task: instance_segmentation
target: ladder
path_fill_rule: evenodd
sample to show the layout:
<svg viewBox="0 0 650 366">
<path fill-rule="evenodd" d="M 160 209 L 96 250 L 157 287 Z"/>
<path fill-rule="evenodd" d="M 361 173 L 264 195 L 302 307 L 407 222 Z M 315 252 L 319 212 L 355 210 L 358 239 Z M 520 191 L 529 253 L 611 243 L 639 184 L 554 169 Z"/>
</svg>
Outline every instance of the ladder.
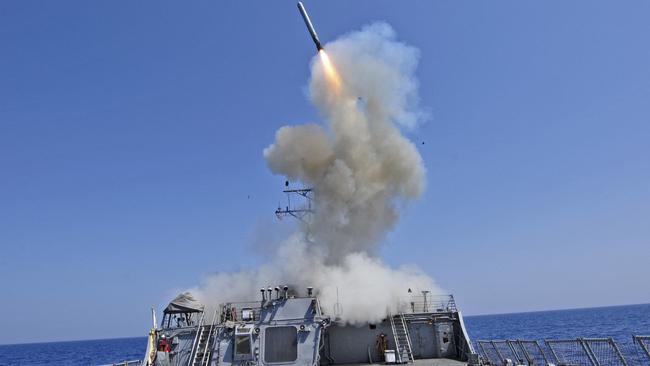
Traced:
<svg viewBox="0 0 650 366">
<path fill-rule="evenodd" d="M 202 321 L 197 328 L 197 333 L 191 355 L 189 366 L 202 366 L 209 365 L 211 358 L 214 338 L 216 330 L 215 323 L 217 311 L 216 310 L 210 325 L 203 325 Z"/>
<path fill-rule="evenodd" d="M 388 316 L 389 317 L 395 342 L 396 352 L 396 358 L 399 363 L 403 363 L 414 362 L 409 333 L 407 325 L 402 314 Z"/>
</svg>

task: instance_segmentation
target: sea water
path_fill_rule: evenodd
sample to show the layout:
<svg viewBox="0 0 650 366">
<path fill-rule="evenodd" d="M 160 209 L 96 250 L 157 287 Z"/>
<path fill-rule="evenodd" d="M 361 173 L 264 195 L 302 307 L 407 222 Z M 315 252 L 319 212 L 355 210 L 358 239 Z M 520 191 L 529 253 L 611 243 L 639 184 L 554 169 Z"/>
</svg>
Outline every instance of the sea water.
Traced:
<svg viewBox="0 0 650 366">
<path fill-rule="evenodd" d="M 574 338 L 579 337 L 613 337 L 625 350 L 630 349 L 632 335 L 650 335 L 650 304 L 610 307 L 507 314 L 474 316 L 465 316 L 465 323 L 471 340 L 514 339 L 529 339 L 533 340 Z M 98 365 L 127 360 L 142 359 L 146 346 L 146 337 L 64 342 L 38 343 L 11 345 L 0 345 L 0 365 Z"/>
</svg>

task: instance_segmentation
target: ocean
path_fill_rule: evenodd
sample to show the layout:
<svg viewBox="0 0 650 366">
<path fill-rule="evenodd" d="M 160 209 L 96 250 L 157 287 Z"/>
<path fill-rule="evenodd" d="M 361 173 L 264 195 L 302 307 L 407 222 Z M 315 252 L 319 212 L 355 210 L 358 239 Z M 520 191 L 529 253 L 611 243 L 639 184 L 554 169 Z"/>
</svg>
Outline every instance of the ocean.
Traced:
<svg viewBox="0 0 650 366">
<path fill-rule="evenodd" d="M 465 317 L 465 323 L 471 340 L 514 339 L 530 339 L 535 340 L 586 337 L 613 337 L 626 351 L 631 352 L 631 335 L 650 335 L 650 304 L 609 307 L 535 312 L 510 314 L 471 316 Z M 142 358 L 146 347 L 146 337 L 62 342 L 39 343 L 8 345 L 0 345 L 0 365 L 100 365 L 115 362 Z"/>
</svg>

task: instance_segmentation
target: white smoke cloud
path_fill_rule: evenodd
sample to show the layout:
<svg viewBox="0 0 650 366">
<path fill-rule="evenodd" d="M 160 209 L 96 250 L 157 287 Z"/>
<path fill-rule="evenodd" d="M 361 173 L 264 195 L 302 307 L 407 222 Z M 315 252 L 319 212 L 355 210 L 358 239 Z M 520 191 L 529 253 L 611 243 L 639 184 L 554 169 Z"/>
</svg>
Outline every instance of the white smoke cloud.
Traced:
<svg viewBox="0 0 650 366">
<path fill-rule="evenodd" d="M 322 307 L 332 315 L 337 300 L 342 308 L 341 319 L 350 323 L 375 322 L 396 311 L 401 298 L 407 297 L 407 289 L 440 291 L 432 279 L 415 267 L 390 268 L 375 255 L 385 236 L 394 226 L 399 216 L 399 206 L 420 196 L 425 186 L 425 171 L 421 157 L 415 146 L 401 134 L 399 127 L 412 128 L 426 116 L 418 106 L 417 81 L 414 76 L 419 56 L 417 49 L 396 41 L 395 33 L 388 24 L 378 23 L 341 37 L 325 47 L 339 74 L 341 85 L 335 85 L 317 56 L 312 62 L 309 96 L 327 123 L 326 128 L 316 124 L 282 127 L 277 131 L 274 143 L 264 150 L 264 156 L 272 172 L 314 188 L 314 212 L 309 223 L 281 244 L 270 262 L 255 270 L 209 276 L 194 292 L 205 303 L 249 300 L 255 297 L 260 287 L 287 283 L 302 288 L 313 286 L 317 289 Z"/>
</svg>

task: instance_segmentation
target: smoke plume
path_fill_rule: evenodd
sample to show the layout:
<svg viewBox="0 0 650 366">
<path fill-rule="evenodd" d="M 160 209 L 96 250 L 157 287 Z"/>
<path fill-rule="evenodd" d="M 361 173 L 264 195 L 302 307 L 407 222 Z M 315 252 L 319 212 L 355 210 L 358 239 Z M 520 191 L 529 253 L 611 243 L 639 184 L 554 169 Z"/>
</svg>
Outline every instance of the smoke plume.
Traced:
<svg viewBox="0 0 650 366">
<path fill-rule="evenodd" d="M 235 273 L 222 273 L 207 277 L 199 288 L 192 290 L 204 303 L 249 300 L 255 297 L 260 287 L 288 284 L 298 288 L 315 287 L 324 310 L 332 315 L 337 301 L 342 321 L 354 324 L 380 321 L 390 312 L 396 312 L 408 289 L 440 291 L 433 280 L 416 267 L 390 268 L 376 256 L 387 232 L 395 226 L 401 208 L 421 195 L 425 186 L 425 171 L 421 157 L 415 146 L 401 134 L 400 128 L 412 128 L 426 116 L 418 106 L 417 81 L 413 75 L 419 58 L 418 50 L 397 41 L 393 30 L 388 24 L 378 23 L 341 37 L 325 47 L 336 71 L 329 70 L 322 56 L 312 60 L 308 95 L 326 123 L 282 127 L 277 131 L 274 142 L 264 150 L 264 157 L 272 172 L 309 187 L 313 187 L 314 211 L 310 220 L 279 246 L 270 262 L 257 269 Z"/>
</svg>

